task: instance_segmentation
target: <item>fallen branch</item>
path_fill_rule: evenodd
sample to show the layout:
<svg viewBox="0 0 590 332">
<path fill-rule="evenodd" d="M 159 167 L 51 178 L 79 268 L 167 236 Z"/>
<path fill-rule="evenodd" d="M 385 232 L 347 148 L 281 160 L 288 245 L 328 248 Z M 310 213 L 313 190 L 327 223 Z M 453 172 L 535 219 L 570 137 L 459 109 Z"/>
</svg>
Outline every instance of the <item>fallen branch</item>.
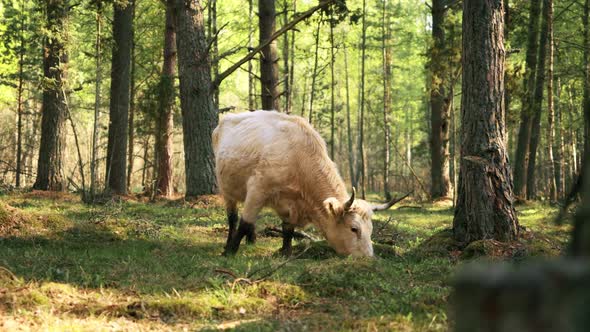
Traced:
<svg viewBox="0 0 590 332">
<path fill-rule="evenodd" d="M 264 235 L 271 237 L 282 237 L 283 235 L 283 231 L 277 227 L 267 227 L 262 231 Z M 318 239 L 313 236 L 302 231 L 294 231 L 294 235 L 293 236 L 297 239 L 308 239 L 312 241 L 318 241 Z"/>
</svg>

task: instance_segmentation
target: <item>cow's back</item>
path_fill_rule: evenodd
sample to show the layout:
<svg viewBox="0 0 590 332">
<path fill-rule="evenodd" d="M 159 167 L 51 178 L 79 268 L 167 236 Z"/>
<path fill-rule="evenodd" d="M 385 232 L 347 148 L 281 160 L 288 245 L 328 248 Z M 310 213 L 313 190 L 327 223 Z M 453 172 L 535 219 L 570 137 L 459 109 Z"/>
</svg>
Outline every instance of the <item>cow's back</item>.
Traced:
<svg viewBox="0 0 590 332">
<path fill-rule="evenodd" d="M 272 111 L 256 111 L 237 114 L 228 114 L 220 122 L 213 134 L 213 144 L 216 160 L 216 170 L 218 183 L 222 194 L 232 200 L 243 201 L 248 190 L 248 183 L 274 190 L 282 190 L 286 187 L 297 187 L 298 165 L 306 162 L 306 158 L 319 155 L 323 157 L 327 156 L 325 144 L 321 138 L 303 118 L 287 115 Z"/>
</svg>

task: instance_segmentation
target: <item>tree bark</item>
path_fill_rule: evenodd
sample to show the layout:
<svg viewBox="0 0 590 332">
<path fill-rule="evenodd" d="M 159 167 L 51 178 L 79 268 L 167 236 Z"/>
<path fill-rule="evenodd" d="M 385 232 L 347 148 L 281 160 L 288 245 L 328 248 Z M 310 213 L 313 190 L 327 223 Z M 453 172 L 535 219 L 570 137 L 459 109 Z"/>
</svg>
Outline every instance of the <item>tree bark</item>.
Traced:
<svg viewBox="0 0 590 332">
<path fill-rule="evenodd" d="M 312 78 L 309 106 L 309 112 L 308 119 L 309 123 L 313 125 L 313 106 L 315 99 L 315 88 L 317 77 L 318 66 L 319 58 L 319 43 L 320 29 L 322 21 L 321 16 L 318 21 L 318 25 L 316 30 L 315 39 L 314 65 L 313 69 Z"/>
<path fill-rule="evenodd" d="M 285 33 L 283 36 L 283 43 L 282 47 L 283 57 L 283 68 L 284 90 L 284 109 L 285 113 L 290 114 L 291 112 L 291 101 L 290 68 L 290 46 L 289 34 Z M 288 23 L 289 6 L 287 0 L 283 0 L 283 27 Z"/>
<path fill-rule="evenodd" d="M 215 59 L 212 63 L 212 77 L 216 77 L 219 75 L 219 71 L 218 46 L 218 39 L 217 16 L 217 0 L 210 0 L 208 4 L 209 14 L 208 29 L 209 27 L 209 37 L 211 45 L 211 53 L 210 58 Z M 219 109 L 219 93 L 220 95 L 219 87 L 215 87 L 213 93 L 214 98 L 213 101 L 215 109 Z"/>
<path fill-rule="evenodd" d="M 255 96 L 256 92 L 255 85 L 255 79 L 253 69 L 253 64 L 251 58 L 248 62 L 248 107 L 251 111 L 256 109 L 256 100 Z M 248 38 L 248 48 L 250 51 L 253 47 L 253 29 L 254 31 L 253 23 L 254 19 L 253 10 L 253 0 L 248 0 L 249 8 L 249 15 Z"/>
<path fill-rule="evenodd" d="M 128 149 L 127 180 L 127 189 L 131 190 L 132 177 L 134 166 L 135 127 L 136 95 L 136 82 L 135 78 L 136 68 L 136 53 L 135 32 L 135 28 L 132 26 L 131 49 L 131 53 L 130 86 L 129 109 L 128 132 Z M 132 20 L 135 22 L 136 8 L 134 5 L 132 13 Z"/>
<path fill-rule="evenodd" d="M 90 170 L 91 174 L 90 185 L 90 195 L 91 201 L 95 200 L 97 181 L 97 176 L 96 172 L 97 166 L 97 160 L 99 133 L 100 107 L 101 97 L 101 85 L 102 81 L 101 66 L 102 62 L 101 53 L 101 43 L 102 39 L 101 35 L 102 25 L 102 1 L 97 1 L 96 24 L 95 51 L 95 92 L 94 115 L 92 141 L 92 145 Z"/>
<path fill-rule="evenodd" d="M 445 41 L 444 22 L 447 10 L 445 6 L 446 1 L 442 0 L 432 0 L 432 35 L 434 43 L 431 53 L 431 80 L 430 84 L 431 122 L 431 195 L 432 199 L 451 197 L 453 191 L 450 176 L 449 149 L 449 102 L 446 91 L 448 82 L 445 82 L 446 72 L 446 64 L 448 60 L 445 56 Z"/>
<path fill-rule="evenodd" d="M 348 157 L 351 186 L 356 187 L 357 184 L 355 176 L 354 167 L 355 163 L 354 156 L 352 137 L 353 136 L 351 123 L 350 90 L 349 81 L 348 64 L 348 60 L 346 43 L 344 43 L 344 60 L 345 64 L 344 69 L 345 73 L 346 103 L 347 130 Z"/>
<path fill-rule="evenodd" d="M 514 188 L 516 197 L 526 198 L 527 194 L 527 170 L 529 150 L 529 145 L 532 125 L 531 121 L 532 115 L 531 108 L 533 101 L 533 97 L 537 64 L 538 42 L 539 21 L 541 8 L 541 1 L 531 1 L 530 6 L 527 44 L 526 61 L 526 69 L 524 83 L 524 88 L 525 92 L 523 96 L 520 120 L 520 127 L 518 133 L 518 140 L 515 157 L 514 172 Z"/>
<path fill-rule="evenodd" d="M 17 98 L 17 143 L 16 160 L 15 183 L 15 187 L 18 188 L 21 186 L 22 158 L 23 124 L 23 95 L 24 69 L 25 41 L 25 12 L 21 12 L 20 16 L 19 48 L 18 75 Z M 21 9 L 24 10 L 24 1 L 21 1 Z"/>
<path fill-rule="evenodd" d="M 160 94 L 159 109 L 156 127 L 156 146 L 155 146 L 158 171 L 157 170 L 156 194 L 165 197 L 172 197 L 173 191 L 173 115 L 175 100 L 175 89 L 174 84 L 176 73 L 176 31 L 174 13 L 174 0 L 167 0 L 166 5 L 166 21 L 163 52 L 164 60 L 163 64 L 159 90 Z"/>
<path fill-rule="evenodd" d="M 588 134 L 588 127 L 590 124 L 590 48 L 590 12 L 590 0 L 584 2 L 583 22 L 584 30 L 584 46 L 583 60 L 584 68 L 584 95 L 583 104 L 585 131 L 584 150 L 584 161 L 582 171 L 582 187 L 581 189 L 582 201 L 576 214 L 574 222 L 574 227 L 571 245 L 571 255 L 588 258 L 590 255 L 590 181 L 588 181 L 590 174 L 590 152 L 588 149 L 590 145 Z"/>
<path fill-rule="evenodd" d="M 503 29 L 503 0 L 464 0 L 463 5 L 463 56 L 461 150 L 461 157 L 459 191 L 453 226 L 454 237 L 459 241 L 466 243 L 482 239 L 495 239 L 501 241 L 508 241 L 516 239 L 518 234 L 518 221 L 513 203 L 512 180 L 505 143 L 504 108 L 504 65 L 505 57 Z"/>
<path fill-rule="evenodd" d="M 180 86 L 180 94 L 185 155 L 186 191 L 186 197 L 193 197 L 206 194 L 212 194 L 216 191 L 214 158 L 211 135 L 218 122 L 218 114 L 213 104 L 212 87 L 210 73 L 210 60 L 207 48 L 201 0 L 176 0 L 176 10 L 177 44 Z"/>
<path fill-rule="evenodd" d="M 267 110 L 275 110 L 280 111 L 279 88 L 279 79 L 278 56 L 276 41 L 273 41 L 262 49 L 260 66 L 261 78 L 261 97 L 262 109 Z M 261 44 L 269 40 L 275 31 L 275 21 L 276 16 L 275 5 L 275 0 L 259 0 L 259 38 Z"/>
<path fill-rule="evenodd" d="M 330 92 L 330 152 L 330 157 L 333 161 L 335 157 L 334 153 L 335 145 L 335 88 L 336 84 L 335 79 L 335 70 L 334 72 L 335 58 L 334 29 L 335 21 L 332 15 L 329 22 L 330 30 L 330 77 L 331 81 Z"/>
<path fill-rule="evenodd" d="M 109 124 L 107 152 L 106 177 L 107 187 L 109 192 L 123 195 L 127 193 L 127 158 L 128 122 L 130 94 L 130 80 L 131 50 L 133 35 L 132 31 L 133 23 L 133 0 L 131 0 L 123 7 L 115 2 L 113 26 L 113 46 L 111 76 Z"/>
<path fill-rule="evenodd" d="M 69 4 L 67 0 L 51 1 L 46 3 L 47 23 L 48 36 L 45 36 L 43 56 L 44 79 L 43 90 L 41 137 L 36 180 L 33 186 L 34 189 L 40 190 L 61 191 L 66 189 L 65 181 L 62 172 L 65 144 L 65 132 L 66 106 L 63 91 L 64 81 L 68 59 L 65 49 L 65 27 L 69 8 Z"/>
<path fill-rule="evenodd" d="M 290 45 L 289 49 L 290 53 L 290 64 L 289 75 L 287 79 L 289 80 L 289 91 L 287 91 L 287 102 L 288 108 L 286 111 L 289 115 L 292 111 L 293 105 L 293 101 L 295 89 L 294 81 L 295 75 L 295 35 L 296 31 L 293 29 L 291 32 Z M 293 0 L 293 10 L 292 8 L 293 13 L 296 13 L 297 1 Z"/>
<path fill-rule="evenodd" d="M 583 159 L 586 164 L 586 171 L 590 166 L 590 99 L 590 21 L 589 23 L 590 0 L 586 0 L 584 4 L 583 27 L 584 25 L 584 36 L 583 40 L 584 44 L 583 60 L 584 70 L 584 90 L 583 101 L 584 123 L 584 150 Z M 590 173 L 582 171 L 584 185 L 588 188 L 588 184 L 590 181 L 587 180 Z"/>
<path fill-rule="evenodd" d="M 384 140 L 384 154 L 383 177 L 383 185 L 384 195 L 387 201 L 391 199 L 389 175 L 390 171 L 390 157 L 391 133 L 390 124 L 391 102 L 391 94 L 392 76 L 391 71 L 393 63 L 392 54 L 391 30 L 389 16 L 387 12 L 387 0 L 383 1 L 382 17 L 383 25 L 382 32 L 383 36 L 382 41 L 383 63 L 383 88 L 384 92 L 383 97 L 383 118 Z"/>
<path fill-rule="evenodd" d="M 366 167 L 364 139 L 364 128 L 365 94 L 365 65 L 366 43 L 366 32 L 367 28 L 366 21 L 366 16 L 367 12 L 366 7 L 366 0 L 363 0 L 362 5 L 362 25 L 361 48 L 361 69 L 360 96 L 359 101 L 360 105 L 359 110 L 359 136 L 358 140 L 359 158 L 360 182 L 361 198 L 365 200 L 366 192 Z"/>
<path fill-rule="evenodd" d="M 561 82 L 559 76 L 556 80 L 555 97 L 555 115 L 556 117 L 555 126 L 559 134 L 557 136 L 557 152 L 555 158 L 555 174 L 557 193 L 557 199 L 563 199 L 565 194 L 565 143 L 565 131 L 563 127 L 563 119 L 562 115 L 563 111 L 560 104 L 561 96 Z"/>
<path fill-rule="evenodd" d="M 547 131 L 547 147 L 548 169 L 549 175 L 548 179 L 549 186 L 550 200 L 553 202 L 557 201 L 557 181 L 555 163 L 553 149 L 554 149 L 555 133 L 554 123 L 555 115 L 553 94 L 554 74 L 554 44 L 553 21 L 553 0 L 548 0 L 546 5 L 548 6 L 547 18 L 548 36 L 548 57 L 547 55 L 548 63 L 547 92 L 548 126 Z"/>
<path fill-rule="evenodd" d="M 530 139 L 529 152 L 529 158 L 527 168 L 527 199 L 535 199 L 537 194 L 536 185 L 536 163 L 537 151 L 540 140 L 542 105 L 543 94 L 545 78 L 545 65 L 547 57 L 548 24 L 549 0 L 543 0 L 543 14 L 538 57 L 535 84 L 534 96 L 531 110 L 533 115 Z"/>
</svg>

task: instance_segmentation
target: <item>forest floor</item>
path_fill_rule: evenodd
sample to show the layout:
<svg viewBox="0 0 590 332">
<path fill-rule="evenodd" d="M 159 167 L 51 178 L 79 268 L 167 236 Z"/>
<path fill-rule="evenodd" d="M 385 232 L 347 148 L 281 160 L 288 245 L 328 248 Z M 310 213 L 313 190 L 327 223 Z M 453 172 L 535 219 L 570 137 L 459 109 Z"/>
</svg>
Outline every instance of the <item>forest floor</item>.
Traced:
<svg viewBox="0 0 590 332">
<path fill-rule="evenodd" d="M 376 215 L 374 225 L 377 259 L 339 258 L 324 246 L 304 240 L 297 242 L 296 259 L 285 259 L 276 254 L 282 243 L 280 237 L 264 236 L 266 226 L 279 226 L 278 217 L 265 210 L 257 225 L 259 234 L 257 245 L 242 245 L 236 257 L 221 257 L 227 230 L 224 210 L 215 196 L 195 202 L 165 201 L 150 203 L 130 200 L 97 206 L 85 205 L 74 195 L 31 192 L 0 195 L 0 330 L 211 330 L 231 328 L 244 331 L 356 330 L 445 331 L 453 321 L 448 307 L 453 276 L 458 267 L 483 253 L 501 260 L 519 261 L 528 256 L 556 256 L 562 250 L 569 236 L 569 225 L 557 226 L 553 221 L 557 208 L 535 203 L 518 207 L 520 223 L 527 228 L 525 240 L 508 246 L 488 241 L 466 249 L 456 248 L 444 230 L 451 227 L 453 214 L 450 207 L 405 203 L 406 207 Z"/>
</svg>

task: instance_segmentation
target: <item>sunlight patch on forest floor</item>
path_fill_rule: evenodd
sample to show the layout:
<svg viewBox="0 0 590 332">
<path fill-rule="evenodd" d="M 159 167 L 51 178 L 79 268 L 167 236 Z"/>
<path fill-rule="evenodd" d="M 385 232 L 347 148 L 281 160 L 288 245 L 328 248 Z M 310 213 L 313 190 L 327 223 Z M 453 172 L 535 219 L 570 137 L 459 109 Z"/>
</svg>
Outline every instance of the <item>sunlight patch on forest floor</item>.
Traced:
<svg viewBox="0 0 590 332">
<path fill-rule="evenodd" d="M 314 243 L 305 256 L 289 261 L 277 255 L 281 238 L 260 236 L 256 246 L 242 246 L 236 257 L 221 257 L 227 231 L 224 209 L 215 198 L 196 202 L 162 201 L 151 204 L 130 200 L 92 207 L 82 204 L 73 196 L 46 196 L 25 193 L 0 196 L 0 323 L 0 329 L 99 330 L 165 330 L 233 328 L 239 330 L 356 330 L 445 331 L 451 318 L 447 316 L 447 304 L 453 272 L 463 262 L 447 252 L 432 254 L 421 250 L 426 240 L 452 226 L 452 208 L 413 205 L 376 216 L 374 232 L 376 259 L 342 258 L 329 252 L 329 248 L 320 242 Z M 551 221 L 557 209 L 545 205 L 534 204 L 519 207 L 520 222 L 540 239 L 559 249 L 565 245 L 570 226 L 557 226 Z M 278 226 L 280 221 L 269 211 L 264 211 L 257 226 L 259 232 L 268 225 Z M 308 248 L 309 242 L 298 241 L 296 248 Z M 554 256 L 556 250 L 545 253 Z"/>
</svg>

